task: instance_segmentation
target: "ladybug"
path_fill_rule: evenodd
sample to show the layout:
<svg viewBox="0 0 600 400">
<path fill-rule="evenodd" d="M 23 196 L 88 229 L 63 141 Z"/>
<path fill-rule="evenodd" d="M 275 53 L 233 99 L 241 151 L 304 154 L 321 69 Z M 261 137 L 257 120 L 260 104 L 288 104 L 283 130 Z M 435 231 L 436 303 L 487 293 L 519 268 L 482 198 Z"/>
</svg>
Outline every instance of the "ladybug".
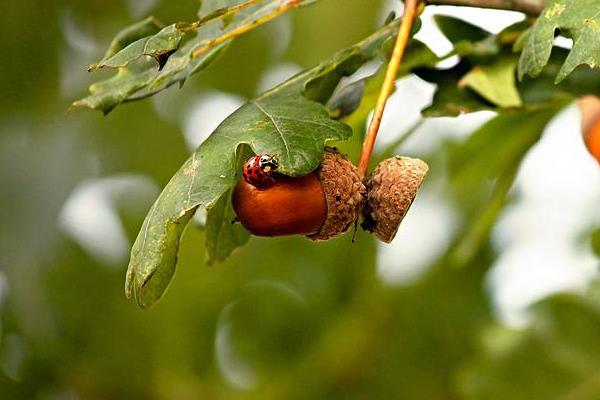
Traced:
<svg viewBox="0 0 600 400">
<path fill-rule="evenodd" d="M 244 163 L 243 170 L 243 177 L 245 181 L 252 185 L 257 187 L 264 186 L 270 183 L 274 182 L 273 174 L 278 167 L 278 163 L 276 158 L 269 155 L 255 155 L 250 158 Z"/>
</svg>

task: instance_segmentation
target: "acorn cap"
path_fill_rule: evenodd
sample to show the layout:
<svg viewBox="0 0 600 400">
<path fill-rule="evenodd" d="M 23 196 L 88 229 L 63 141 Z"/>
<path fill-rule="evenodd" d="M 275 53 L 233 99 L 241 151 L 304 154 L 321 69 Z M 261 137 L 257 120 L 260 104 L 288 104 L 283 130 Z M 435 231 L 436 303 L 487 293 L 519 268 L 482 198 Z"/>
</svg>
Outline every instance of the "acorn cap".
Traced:
<svg viewBox="0 0 600 400">
<path fill-rule="evenodd" d="M 326 147 L 324 151 L 322 163 L 316 171 L 324 192 L 327 206 L 327 217 L 322 227 L 316 234 L 307 236 L 313 240 L 327 240 L 346 231 L 357 218 L 360 210 L 365 200 L 366 188 L 357 173 L 356 167 L 343 155 L 334 148 Z"/>
<path fill-rule="evenodd" d="M 370 231 L 383 242 L 390 243 L 395 236 L 401 222 L 409 209 L 428 170 L 428 165 L 422 160 L 406 157 L 396 156 L 382 161 L 367 180 L 367 197 L 366 204 L 363 210 L 363 229 Z"/>
</svg>

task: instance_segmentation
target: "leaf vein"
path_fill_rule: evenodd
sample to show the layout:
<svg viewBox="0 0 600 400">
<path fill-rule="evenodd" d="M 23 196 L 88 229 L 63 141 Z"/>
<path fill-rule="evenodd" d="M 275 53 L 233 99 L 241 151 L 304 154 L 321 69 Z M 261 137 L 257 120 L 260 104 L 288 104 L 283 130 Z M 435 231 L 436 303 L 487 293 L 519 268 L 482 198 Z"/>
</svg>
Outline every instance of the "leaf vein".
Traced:
<svg viewBox="0 0 600 400">
<path fill-rule="evenodd" d="M 262 107 L 258 101 L 252 101 L 263 114 L 269 118 L 275 128 L 277 133 L 279 133 L 279 135 L 285 147 L 288 160 L 290 160 L 290 151 L 289 146 L 284 136 L 283 131 L 278 125 L 275 120 L 275 117 L 268 113 L 267 110 Z"/>
</svg>

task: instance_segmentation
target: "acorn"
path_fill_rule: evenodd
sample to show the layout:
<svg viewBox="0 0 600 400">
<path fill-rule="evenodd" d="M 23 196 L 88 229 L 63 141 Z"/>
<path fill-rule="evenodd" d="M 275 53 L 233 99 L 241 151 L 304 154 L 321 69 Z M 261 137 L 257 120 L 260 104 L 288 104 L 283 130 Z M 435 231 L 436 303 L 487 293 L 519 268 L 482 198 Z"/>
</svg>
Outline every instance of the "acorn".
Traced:
<svg viewBox="0 0 600 400">
<path fill-rule="evenodd" d="M 244 166 L 244 177 L 234 187 L 232 195 L 232 205 L 238 219 L 247 230 L 258 236 L 277 236 L 299 234 L 305 235 L 313 240 L 326 240 L 345 232 L 357 218 L 365 199 L 365 186 L 357 174 L 355 166 L 343 155 L 333 148 L 325 147 L 322 162 L 316 170 L 302 177 L 291 177 L 276 173 L 276 161 L 270 156 L 256 156 L 248 160 Z"/>
<path fill-rule="evenodd" d="M 363 215 L 362 229 L 368 230 L 385 243 L 391 243 L 404 217 L 408 211 L 428 170 L 428 165 L 422 160 L 407 157 L 395 156 L 382 161 L 366 180 L 367 194 L 366 204 L 362 211 Z"/>
<path fill-rule="evenodd" d="M 600 163 L 600 98 L 590 95 L 581 98 L 578 103 L 581 113 L 581 127 L 584 140 L 589 152 Z"/>
</svg>

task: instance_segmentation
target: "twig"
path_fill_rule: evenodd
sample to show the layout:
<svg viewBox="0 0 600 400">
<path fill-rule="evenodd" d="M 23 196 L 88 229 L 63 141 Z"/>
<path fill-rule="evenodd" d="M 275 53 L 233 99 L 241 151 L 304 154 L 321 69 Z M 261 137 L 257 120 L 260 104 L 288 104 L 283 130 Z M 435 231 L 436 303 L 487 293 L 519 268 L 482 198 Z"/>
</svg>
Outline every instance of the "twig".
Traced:
<svg viewBox="0 0 600 400">
<path fill-rule="evenodd" d="M 544 0 L 424 0 L 426 5 L 448 5 L 463 6 L 485 8 L 489 8 L 506 10 L 519 11 L 534 16 L 539 15 L 542 11 L 544 7 Z"/>
<path fill-rule="evenodd" d="M 224 7 L 216 10 L 204 16 L 190 25 L 189 29 L 193 30 L 206 23 L 216 19 L 223 18 L 236 13 L 263 0 L 247 0 L 242 3 L 229 7 Z"/>
<path fill-rule="evenodd" d="M 197 49 L 192 53 L 192 57 L 195 58 L 201 55 L 213 47 L 214 47 L 235 37 L 245 33 L 275 18 L 300 4 L 302 0 L 290 0 L 271 12 L 247 24 L 242 25 L 215 38 L 205 42 L 203 46 Z"/>
<path fill-rule="evenodd" d="M 406 0 L 404 12 L 395 44 L 392 55 L 387 68 L 386 73 L 375 108 L 365 139 L 361 155 L 357 169 L 358 174 L 361 179 L 365 176 L 379 129 L 387 100 L 394 88 L 396 76 L 401 63 L 403 54 L 407 44 L 420 0 Z"/>
</svg>

